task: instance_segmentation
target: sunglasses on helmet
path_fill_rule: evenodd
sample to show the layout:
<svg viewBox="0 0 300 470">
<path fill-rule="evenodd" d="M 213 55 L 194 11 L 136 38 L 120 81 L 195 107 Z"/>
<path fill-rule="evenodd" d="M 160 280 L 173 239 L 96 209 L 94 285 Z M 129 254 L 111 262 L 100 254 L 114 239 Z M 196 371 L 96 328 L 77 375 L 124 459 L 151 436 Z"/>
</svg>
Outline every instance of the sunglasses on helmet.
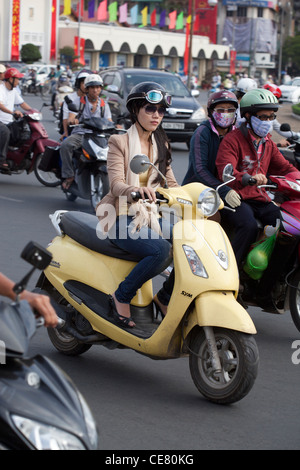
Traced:
<svg viewBox="0 0 300 470">
<path fill-rule="evenodd" d="M 146 93 L 145 92 L 145 97 L 148 102 L 153 104 L 157 104 L 163 102 L 167 105 L 169 105 L 170 106 L 172 102 L 172 96 L 166 92 L 163 92 L 159 90 L 151 90 Z"/>
</svg>

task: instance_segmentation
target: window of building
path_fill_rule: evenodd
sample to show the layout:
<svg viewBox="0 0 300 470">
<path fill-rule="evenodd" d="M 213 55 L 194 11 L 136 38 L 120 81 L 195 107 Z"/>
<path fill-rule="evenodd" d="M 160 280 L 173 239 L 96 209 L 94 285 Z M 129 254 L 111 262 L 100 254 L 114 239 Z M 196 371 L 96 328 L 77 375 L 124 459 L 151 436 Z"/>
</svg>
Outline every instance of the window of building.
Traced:
<svg viewBox="0 0 300 470">
<path fill-rule="evenodd" d="M 237 16 L 240 17 L 247 17 L 247 7 L 243 6 L 238 6 L 237 11 Z"/>
<path fill-rule="evenodd" d="M 29 19 L 32 20 L 34 19 L 34 9 L 33 7 L 29 7 Z"/>
</svg>

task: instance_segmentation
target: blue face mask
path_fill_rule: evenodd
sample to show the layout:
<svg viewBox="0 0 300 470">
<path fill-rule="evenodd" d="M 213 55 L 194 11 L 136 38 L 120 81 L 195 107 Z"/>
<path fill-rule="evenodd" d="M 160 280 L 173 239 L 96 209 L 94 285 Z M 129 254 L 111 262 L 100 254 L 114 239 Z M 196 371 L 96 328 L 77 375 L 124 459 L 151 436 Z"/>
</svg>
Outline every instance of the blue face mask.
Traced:
<svg viewBox="0 0 300 470">
<path fill-rule="evenodd" d="M 272 121 L 262 121 L 258 118 L 255 116 L 251 116 L 251 126 L 254 133 L 260 137 L 266 137 L 268 133 L 272 132 L 273 126 L 273 125 Z"/>
</svg>

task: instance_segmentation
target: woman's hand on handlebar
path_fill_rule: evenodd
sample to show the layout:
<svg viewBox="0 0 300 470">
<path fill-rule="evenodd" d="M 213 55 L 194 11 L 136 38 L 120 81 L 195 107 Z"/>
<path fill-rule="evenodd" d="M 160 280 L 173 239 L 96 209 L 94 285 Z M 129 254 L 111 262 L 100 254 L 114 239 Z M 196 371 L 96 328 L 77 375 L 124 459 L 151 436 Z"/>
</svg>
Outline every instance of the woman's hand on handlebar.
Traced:
<svg viewBox="0 0 300 470">
<path fill-rule="evenodd" d="M 156 202 L 156 194 L 154 189 L 150 187 L 139 187 L 141 188 L 137 188 L 137 190 L 140 194 L 142 199 L 149 199 L 150 202 Z"/>
</svg>

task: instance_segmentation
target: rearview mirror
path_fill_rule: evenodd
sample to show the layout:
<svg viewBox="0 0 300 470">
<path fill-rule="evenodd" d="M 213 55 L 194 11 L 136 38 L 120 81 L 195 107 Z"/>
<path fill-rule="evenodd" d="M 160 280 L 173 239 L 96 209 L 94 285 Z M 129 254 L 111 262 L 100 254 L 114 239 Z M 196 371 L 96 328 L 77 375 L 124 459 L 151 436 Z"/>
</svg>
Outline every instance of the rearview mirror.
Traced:
<svg viewBox="0 0 300 470">
<path fill-rule="evenodd" d="M 236 179 L 233 176 L 233 168 L 232 164 L 228 163 L 224 168 L 223 170 L 222 177 L 223 182 L 227 183 L 228 182 L 234 180 L 232 179 Z"/>
<path fill-rule="evenodd" d="M 142 154 L 138 154 L 134 156 L 130 162 L 130 168 L 133 173 L 137 174 L 144 173 L 151 164 L 151 163 L 147 155 Z"/>
<path fill-rule="evenodd" d="M 45 248 L 34 242 L 29 242 L 25 247 L 21 253 L 21 257 L 35 268 L 37 269 L 44 270 L 50 263 L 52 259 L 52 254 L 47 250 Z"/>
</svg>

